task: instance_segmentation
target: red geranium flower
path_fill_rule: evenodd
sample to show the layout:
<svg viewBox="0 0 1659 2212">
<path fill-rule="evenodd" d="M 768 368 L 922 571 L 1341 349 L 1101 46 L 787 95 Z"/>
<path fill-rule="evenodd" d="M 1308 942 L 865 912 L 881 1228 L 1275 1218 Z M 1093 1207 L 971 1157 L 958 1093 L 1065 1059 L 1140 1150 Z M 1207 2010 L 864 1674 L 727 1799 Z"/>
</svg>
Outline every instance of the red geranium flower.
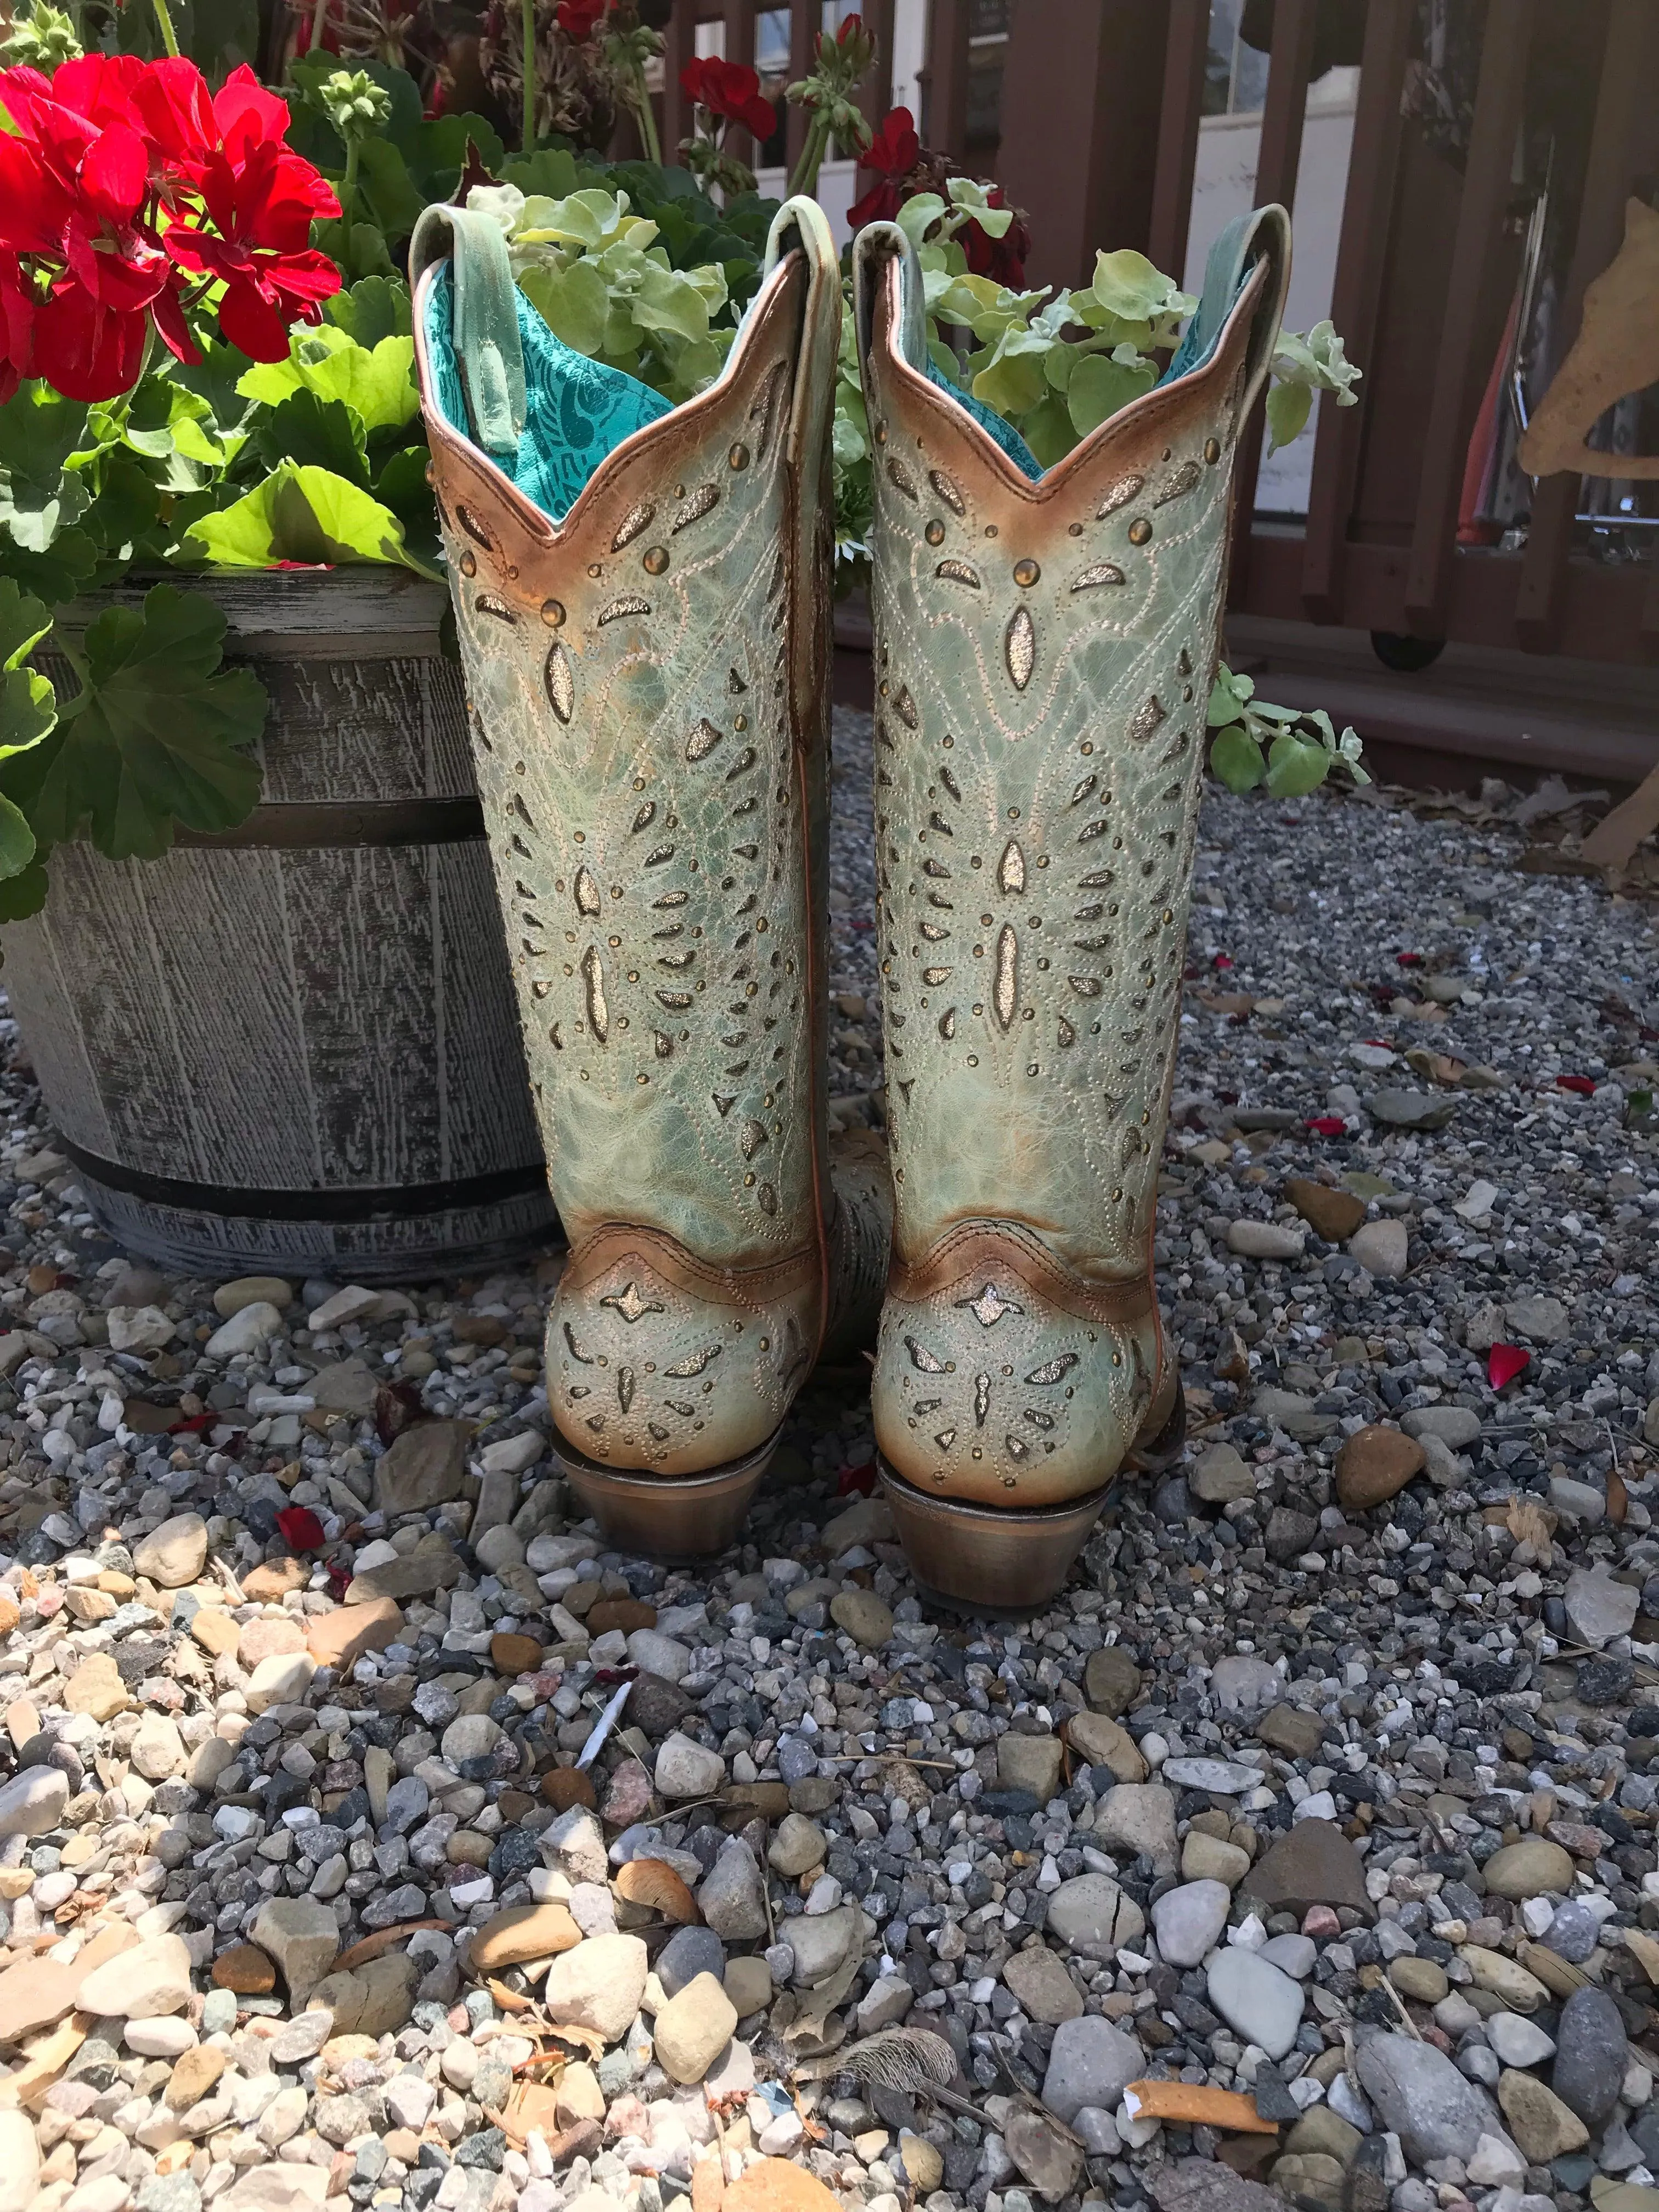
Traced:
<svg viewBox="0 0 1659 2212">
<path fill-rule="evenodd" d="M 849 210 L 848 222 L 854 230 L 872 221 L 894 219 L 902 203 L 901 181 L 915 167 L 921 150 L 912 113 L 907 107 L 897 107 L 884 118 L 868 148 L 859 157 L 859 167 L 874 172 L 878 181 Z"/>
<path fill-rule="evenodd" d="M 957 241 L 963 249 L 970 273 L 986 276 L 1011 289 L 1018 289 L 1024 284 L 1025 258 L 1032 245 L 1028 225 L 1018 213 L 1001 238 L 994 238 L 972 220 L 957 234 Z M 993 187 L 987 194 L 987 205 L 996 210 L 1008 205 L 1000 187 Z"/>
<path fill-rule="evenodd" d="M 760 94 L 758 74 L 751 68 L 727 62 L 717 56 L 694 58 L 681 71 L 681 86 L 684 95 L 714 116 L 738 124 L 763 143 L 770 137 L 777 125 L 775 106 Z"/>
<path fill-rule="evenodd" d="M 559 27 L 574 43 L 581 44 L 590 39 L 606 10 L 609 0 L 560 0 L 556 10 L 556 17 Z"/>
<path fill-rule="evenodd" d="M 862 34 L 863 27 L 860 14 L 854 13 L 848 15 L 842 23 L 837 33 L 837 45 L 844 46 L 854 38 Z"/>
<path fill-rule="evenodd" d="M 312 218 L 338 214 L 338 201 L 319 172 L 281 145 L 266 140 L 256 144 L 239 169 L 220 153 L 210 156 L 201 183 L 202 197 L 218 235 L 191 223 L 174 223 L 166 234 L 167 252 L 185 269 L 223 279 L 228 288 L 217 311 L 223 336 L 256 362 L 285 360 L 289 350 L 288 326 L 298 319 L 314 324 L 321 319 L 321 302 L 340 289 L 340 271 L 328 256 L 307 246 Z"/>
<path fill-rule="evenodd" d="M 213 99 L 196 64 L 175 57 L 148 64 L 133 57 L 91 54 L 60 66 L 50 82 L 31 69 L 0 72 L 0 104 L 14 128 L 0 136 L 0 393 L 7 397 L 22 375 L 40 375 L 68 397 L 90 402 L 114 398 L 137 380 L 151 325 L 179 359 L 200 358 L 185 310 L 191 272 L 226 283 L 220 312 L 224 335 L 260 360 L 286 356 L 288 322 L 319 318 L 319 302 L 340 287 L 338 270 L 307 246 L 312 217 L 338 214 L 337 201 L 318 171 L 283 143 L 289 111 L 243 65 Z"/>
</svg>

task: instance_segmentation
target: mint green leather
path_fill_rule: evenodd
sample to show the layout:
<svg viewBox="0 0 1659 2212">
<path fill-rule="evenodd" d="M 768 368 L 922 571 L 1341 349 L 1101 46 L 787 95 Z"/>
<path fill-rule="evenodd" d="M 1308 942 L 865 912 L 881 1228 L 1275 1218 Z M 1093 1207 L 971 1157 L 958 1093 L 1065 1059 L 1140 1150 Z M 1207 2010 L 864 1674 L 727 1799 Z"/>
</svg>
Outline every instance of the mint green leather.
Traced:
<svg viewBox="0 0 1659 2212">
<path fill-rule="evenodd" d="M 441 309 L 433 319 L 463 391 L 465 415 L 450 415 L 456 428 L 471 428 L 479 444 L 495 457 L 514 452 L 524 433 L 526 408 L 525 347 L 520 333 L 520 300 L 512 273 L 504 238 L 496 222 L 483 213 L 441 204 L 427 209 L 416 224 L 409 251 L 411 283 L 448 252 L 453 260 Z"/>
<path fill-rule="evenodd" d="M 553 1192 L 572 1249 L 549 1316 L 546 1370 L 550 1412 L 568 1443 L 609 1467 L 687 1476 L 744 1456 L 774 1434 L 830 1332 L 873 1320 L 887 1243 L 881 1179 L 863 1171 L 837 1196 L 825 1127 L 830 427 L 841 310 L 839 270 L 824 218 L 811 202 L 790 202 L 775 224 L 761 293 L 714 386 L 634 431 L 596 464 L 562 520 L 525 490 L 523 446 L 504 471 L 453 421 L 431 334 L 443 270 L 428 268 L 416 288 L 416 351 L 467 686 L 476 762 Z M 526 342 L 526 443 L 552 478 L 583 460 L 585 429 L 556 452 L 562 363 L 548 381 Z"/>
<path fill-rule="evenodd" d="M 1110 1480 L 1151 1414 L 1166 1370 L 1150 1269 L 1157 1182 L 1175 1048 L 1209 690 L 1217 657 L 1237 434 L 1272 354 L 1288 270 L 1288 228 L 1281 210 L 1262 210 L 1213 264 L 1219 303 L 1199 363 L 1114 417 L 1035 483 L 927 373 L 919 340 L 920 270 L 896 226 L 870 226 L 855 242 L 857 311 L 866 404 L 876 445 L 872 559 L 877 704 L 875 821 L 895 1213 L 893 1258 L 872 1390 L 878 1444 L 891 1469 L 929 1494 L 992 1506 L 1044 1507 L 1094 1492 Z"/>
</svg>

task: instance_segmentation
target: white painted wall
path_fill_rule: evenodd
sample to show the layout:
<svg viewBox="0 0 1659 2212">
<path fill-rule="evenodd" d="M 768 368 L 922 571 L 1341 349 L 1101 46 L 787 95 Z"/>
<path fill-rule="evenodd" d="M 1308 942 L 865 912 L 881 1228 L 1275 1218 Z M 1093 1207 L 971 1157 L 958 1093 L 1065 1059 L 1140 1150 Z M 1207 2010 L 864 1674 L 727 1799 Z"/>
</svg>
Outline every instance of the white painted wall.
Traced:
<svg viewBox="0 0 1659 2212">
<path fill-rule="evenodd" d="M 1293 266 L 1285 318 L 1287 327 L 1301 331 L 1329 314 L 1352 134 L 1358 70 L 1345 68 L 1330 70 L 1310 89 L 1292 222 Z M 1257 112 L 1207 116 L 1201 119 L 1183 289 L 1199 292 L 1210 246 L 1228 222 L 1253 207 L 1262 116 Z M 1317 408 L 1328 403 L 1322 395 L 1302 436 L 1274 456 L 1262 458 L 1256 501 L 1257 511 L 1306 514 Z"/>
</svg>

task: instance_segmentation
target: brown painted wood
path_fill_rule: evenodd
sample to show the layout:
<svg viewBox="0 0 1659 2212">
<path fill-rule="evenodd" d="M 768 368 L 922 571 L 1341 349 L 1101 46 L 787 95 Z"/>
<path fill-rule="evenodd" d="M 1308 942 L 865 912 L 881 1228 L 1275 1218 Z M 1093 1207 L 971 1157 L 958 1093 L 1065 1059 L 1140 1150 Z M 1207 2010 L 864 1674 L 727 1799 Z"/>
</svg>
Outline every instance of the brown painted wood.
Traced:
<svg viewBox="0 0 1659 2212">
<path fill-rule="evenodd" d="M 1012 14 L 1002 87 L 1002 135 L 996 168 L 1008 198 L 1030 216 L 1034 244 L 1027 273 L 1034 283 L 1079 284 L 1090 277 L 1097 249 L 1146 248 L 1149 237 L 1167 39 L 1160 10 L 1124 0 L 1022 0 Z"/>
<path fill-rule="evenodd" d="M 1169 23 L 1146 251 L 1154 265 L 1180 283 L 1186 258 L 1208 46 L 1210 9 L 1207 0 L 1169 0 Z"/>
<path fill-rule="evenodd" d="M 969 9 L 969 0 L 930 0 L 920 134 L 925 145 L 961 161 L 966 152 Z"/>
<path fill-rule="evenodd" d="M 861 9 L 863 24 L 875 38 L 875 55 L 869 73 L 858 93 L 858 106 L 873 130 L 878 127 L 891 106 L 891 67 L 895 0 L 863 0 Z"/>
<path fill-rule="evenodd" d="M 85 1154 L 81 1176 L 94 1212 L 131 1248 L 202 1273 L 301 1265 L 386 1279 L 486 1262 L 549 1229 L 550 1218 L 487 848 L 483 841 L 356 844 L 324 841 L 276 848 L 181 845 L 157 862 L 111 862 L 79 843 L 52 854 L 51 895 L 41 915 L 4 930 L 5 982 L 56 1127 Z M 333 576 L 260 577 L 283 606 L 252 633 L 252 659 L 274 699 L 260 751 L 268 805 L 301 807 L 329 820 L 356 807 L 476 809 L 459 671 L 446 658 L 399 651 L 352 661 L 340 653 Z M 399 586 L 352 578 L 349 592 L 375 638 L 399 638 Z M 299 1218 L 271 1222 L 215 1210 L 211 1191 L 277 1194 Z M 96 1163 L 202 1194 L 194 1206 L 98 1183 Z M 313 662 L 264 650 L 268 638 L 302 634 L 307 611 L 331 649 Z M 402 1191 L 427 1209 L 353 1218 L 353 1194 Z M 501 1194 L 433 1206 L 433 1187 L 469 1186 L 495 1177 Z M 343 1220 L 305 1218 L 305 1197 Z M 220 598 L 217 579 L 194 586 Z"/>
<path fill-rule="evenodd" d="M 1318 0 L 1275 0 L 1269 68 L 1254 196 L 1257 208 L 1276 203 L 1293 210 L 1318 12 Z M 1251 555 L 1251 533 L 1265 416 L 1265 399 L 1259 400 L 1240 433 L 1236 483 L 1230 601 L 1243 588 Z"/>
<path fill-rule="evenodd" d="M 1570 558 L 1563 587 L 1559 651 L 1567 657 L 1638 666 L 1659 661 L 1659 592 L 1647 568 Z M 1450 566 L 1443 635 L 1470 645 L 1513 648 L 1521 556 L 1477 548 L 1461 550 Z M 1410 557 L 1409 546 L 1355 541 L 1349 545 L 1345 562 L 1341 622 L 1355 629 L 1401 633 L 1409 629 L 1407 600 Z M 1271 526 L 1255 532 L 1251 574 L 1237 611 L 1282 618 L 1303 619 L 1300 583 L 1305 544 L 1301 531 Z"/>
<path fill-rule="evenodd" d="M 1483 337 L 1489 324 L 1486 296 L 1493 283 L 1493 260 L 1508 198 L 1516 131 L 1521 119 L 1535 0 L 1490 0 L 1449 287 L 1439 331 L 1437 371 L 1423 436 L 1406 599 L 1407 627 L 1422 636 L 1444 635 L 1448 599 L 1455 554 L 1455 530 L 1468 444 L 1492 360 Z"/>
<path fill-rule="evenodd" d="M 1653 103 L 1659 54 L 1659 11 L 1650 0 L 1613 0 L 1583 188 L 1578 230 L 1559 319 L 1558 363 L 1578 334 L 1587 287 L 1615 256 L 1623 236 L 1625 201 L 1634 180 L 1639 133 Z M 1562 473 L 1540 480 L 1535 489 L 1516 609 L 1517 638 L 1526 650 L 1555 651 L 1561 586 L 1569 555 L 1582 481 L 1576 474 Z"/>
<path fill-rule="evenodd" d="M 819 33 L 820 9 L 816 0 L 791 0 L 789 82 L 799 82 L 811 72 Z M 808 126 L 807 112 L 799 104 L 788 103 L 786 137 L 787 163 L 792 174 L 805 149 Z"/>
<path fill-rule="evenodd" d="M 681 164 L 680 143 L 691 135 L 692 112 L 681 88 L 681 72 L 695 54 L 695 27 L 699 10 L 696 0 L 676 0 L 664 30 L 664 80 L 660 133 L 663 158 L 666 164 Z"/>
<path fill-rule="evenodd" d="M 1373 0 L 1367 15 L 1353 136 L 1333 295 L 1332 319 L 1362 369 L 1358 405 L 1346 409 L 1319 402 L 1303 576 L 1303 597 L 1307 613 L 1315 622 L 1333 623 L 1340 619 L 1341 569 L 1357 483 L 1382 294 L 1401 139 L 1401 92 L 1416 16 L 1414 0 Z"/>
<path fill-rule="evenodd" d="M 724 57 L 728 61 L 753 67 L 755 50 L 757 0 L 722 0 L 720 11 L 724 33 Z M 753 166 L 757 150 L 751 133 L 735 123 L 727 123 L 723 143 L 734 158 Z"/>
</svg>

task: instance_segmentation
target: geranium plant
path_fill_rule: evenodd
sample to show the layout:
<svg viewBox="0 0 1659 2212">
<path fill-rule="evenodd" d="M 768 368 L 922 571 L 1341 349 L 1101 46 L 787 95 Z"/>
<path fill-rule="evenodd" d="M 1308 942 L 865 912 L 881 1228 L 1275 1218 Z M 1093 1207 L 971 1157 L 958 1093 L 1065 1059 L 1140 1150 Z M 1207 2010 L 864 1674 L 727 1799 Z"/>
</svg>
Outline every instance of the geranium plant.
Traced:
<svg viewBox="0 0 1659 2212">
<path fill-rule="evenodd" d="M 679 145 L 687 166 L 706 191 L 714 187 L 728 198 L 756 191 L 754 172 L 725 149 L 726 127 L 732 122 L 749 131 L 757 145 L 765 143 L 777 126 L 775 106 L 761 94 L 758 75 L 753 69 L 709 56 L 695 59 L 681 70 L 681 89 L 693 105 L 694 131 Z"/>
</svg>

